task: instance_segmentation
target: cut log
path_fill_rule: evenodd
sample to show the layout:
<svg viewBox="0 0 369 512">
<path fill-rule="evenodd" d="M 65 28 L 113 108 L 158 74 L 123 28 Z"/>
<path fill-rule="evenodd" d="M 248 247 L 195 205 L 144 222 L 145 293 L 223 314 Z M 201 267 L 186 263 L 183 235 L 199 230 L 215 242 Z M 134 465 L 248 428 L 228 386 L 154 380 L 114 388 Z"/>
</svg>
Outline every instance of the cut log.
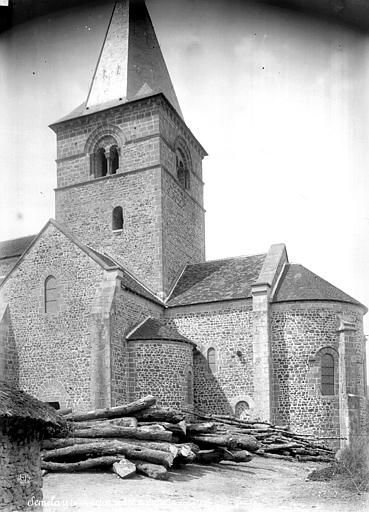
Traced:
<svg viewBox="0 0 369 512">
<path fill-rule="evenodd" d="M 168 474 L 166 468 L 160 465 L 148 463 L 143 461 L 135 461 L 136 469 L 137 469 L 137 473 L 142 474 L 150 478 L 158 480 L 165 480 L 168 478 Z"/>
<path fill-rule="evenodd" d="M 125 479 L 135 474 L 136 472 L 136 468 L 135 464 L 131 462 L 124 458 L 119 461 L 120 462 L 115 462 L 112 467 L 113 467 L 113 470 L 120 478 Z"/>
<path fill-rule="evenodd" d="M 202 434 L 204 435 L 188 435 L 189 439 L 201 445 L 214 446 L 222 446 L 226 447 L 230 449 L 236 449 L 238 444 L 237 440 L 234 436 L 230 435 Z"/>
<path fill-rule="evenodd" d="M 174 410 L 169 408 L 151 407 L 145 410 L 142 410 L 136 413 L 135 416 L 139 421 L 153 421 L 173 423 L 175 424 L 185 419 L 185 417 L 183 413 Z"/>
<path fill-rule="evenodd" d="M 181 445 L 176 446 L 178 450 L 178 454 L 175 460 L 179 463 L 182 464 L 186 464 L 194 462 L 196 458 L 196 454 L 194 453 L 189 445 L 185 444 Z"/>
<path fill-rule="evenodd" d="M 66 418 L 72 421 L 84 421 L 92 419 L 105 418 L 114 418 L 131 415 L 133 413 L 145 410 L 156 403 L 156 400 L 153 396 L 149 395 L 138 400 L 128 404 L 110 408 L 102 409 L 98 409 L 84 413 L 67 415 Z"/>
<path fill-rule="evenodd" d="M 63 416 L 72 413 L 72 408 L 68 408 L 64 409 L 61 409 L 57 411 L 58 413 L 59 414 Z"/>
<path fill-rule="evenodd" d="M 255 452 L 260 446 L 260 444 L 254 436 L 250 435 L 239 435 L 235 436 L 237 443 L 237 447 L 243 449 L 247 450 L 251 452 Z"/>
<path fill-rule="evenodd" d="M 80 444 L 48 451 L 43 453 L 43 460 L 48 461 L 67 460 L 71 458 L 86 457 L 94 457 L 116 455 L 118 454 L 123 455 L 130 460 L 142 460 L 156 464 L 162 465 L 168 468 L 173 465 L 174 455 L 171 453 L 150 449 L 145 447 L 113 440 L 107 441 L 93 442 L 86 444 Z"/>
<path fill-rule="evenodd" d="M 92 458 L 85 460 L 77 462 L 61 462 L 41 461 L 41 468 L 48 471 L 53 472 L 70 472 L 83 471 L 95 468 L 102 467 L 107 467 L 112 466 L 115 462 L 119 462 L 124 456 L 118 454 L 113 456 L 107 456 Z"/>
<path fill-rule="evenodd" d="M 246 462 L 250 462 L 252 459 L 252 455 L 246 450 L 233 450 L 231 451 L 226 449 L 222 449 L 222 459 L 225 460 L 232 461 L 237 463 Z"/>
<path fill-rule="evenodd" d="M 144 440 L 163 441 L 171 442 L 172 438 L 172 432 L 164 430 L 149 430 L 145 427 L 134 428 L 126 427 L 122 427 L 114 425 L 108 425 L 110 426 L 95 427 L 84 429 L 78 429 L 68 435 L 70 437 L 74 436 L 92 438 L 98 437 L 102 438 L 121 437 L 132 438 Z"/>
<path fill-rule="evenodd" d="M 215 431 L 215 424 L 212 422 L 206 422 L 202 423 L 195 423 L 187 424 L 187 431 L 190 433 L 197 433 L 201 434 L 205 433 L 211 433 Z"/>
<path fill-rule="evenodd" d="M 275 444 L 269 445 L 265 447 L 265 452 L 267 453 L 271 452 L 275 452 L 287 450 L 291 450 L 290 449 L 299 447 L 300 446 L 296 443 L 288 443 L 284 444 Z"/>
<path fill-rule="evenodd" d="M 297 455 L 296 457 L 298 461 L 305 462 L 311 461 L 318 462 L 325 462 L 330 463 L 332 462 L 332 458 L 327 457 L 323 456 L 311 456 Z"/>
<path fill-rule="evenodd" d="M 178 446 L 168 442 L 154 442 L 129 438 L 109 438 L 109 441 L 117 441 L 131 445 L 142 446 L 154 450 L 162 451 L 167 453 L 171 453 L 175 458 L 178 454 L 182 445 L 178 445 Z M 80 444 L 88 444 L 92 442 L 106 442 L 108 438 L 72 438 L 44 440 L 42 443 L 42 450 L 52 450 Z"/>
<path fill-rule="evenodd" d="M 194 453 L 197 454 L 200 449 L 198 445 L 190 441 L 187 441 L 186 439 L 186 441 L 184 444 L 186 446 Z M 183 444 L 184 443 L 177 443 L 176 446 L 179 447 L 183 446 Z"/>
<path fill-rule="evenodd" d="M 178 434 L 182 435 L 186 435 L 187 430 L 187 426 L 185 421 L 183 420 L 175 424 L 166 422 L 161 423 L 165 429 Z"/>
<path fill-rule="evenodd" d="M 111 425 L 124 427 L 137 428 L 138 423 L 136 417 L 125 417 L 123 418 L 105 419 L 85 421 L 75 422 L 72 423 L 72 427 L 76 430 L 88 428 L 108 426 L 112 426 Z"/>
</svg>

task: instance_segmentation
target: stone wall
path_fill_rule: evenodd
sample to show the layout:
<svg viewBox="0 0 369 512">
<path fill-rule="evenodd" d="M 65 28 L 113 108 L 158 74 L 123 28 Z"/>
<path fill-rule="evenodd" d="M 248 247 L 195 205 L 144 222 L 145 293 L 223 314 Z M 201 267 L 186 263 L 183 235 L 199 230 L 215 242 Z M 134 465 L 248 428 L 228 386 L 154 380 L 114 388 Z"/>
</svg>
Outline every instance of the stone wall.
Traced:
<svg viewBox="0 0 369 512">
<path fill-rule="evenodd" d="M 18 387 L 19 377 L 19 362 L 15 339 L 14 330 L 11 321 L 8 303 L 0 304 L 0 377 L 9 384 L 15 387 Z"/>
<path fill-rule="evenodd" d="M 162 288 L 163 272 L 161 258 L 161 225 L 160 221 L 161 203 L 161 173 L 159 168 L 143 170 L 138 173 L 118 174 L 94 180 L 74 187 L 56 190 L 56 220 L 66 226 L 76 238 L 96 249 L 109 254 L 141 279 L 148 287 L 157 292 Z M 123 230 L 119 232 L 112 232 L 112 211 L 117 206 L 121 206 L 123 211 Z"/>
<path fill-rule="evenodd" d="M 338 362 L 340 317 L 344 316 L 355 325 L 356 331 L 352 333 L 352 341 L 346 348 L 346 361 L 353 371 L 348 379 L 347 393 L 353 390 L 359 395 L 364 396 L 364 364 L 362 314 L 360 308 L 346 304 L 314 302 L 310 303 L 287 303 L 273 304 L 271 320 L 274 398 L 273 417 L 277 424 L 289 424 L 295 430 L 314 434 L 339 437 L 339 373 Z M 331 353 L 334 358 L 334 376 L 335 382 L 334 395 L 322 395 L 321 388 L 320 358 L 323 352 Z"/>
<path fill-rule="evenodd" d="M 158 405 L 179 408 L 186 406 L 192 406 L 193 400 L 192 392 L 193 388 L 193 344 L 175 341 L 145 340 L 143 341 L 129 341 L 128 345 L 129 357 L 129 400 L 135 400 L 149 394 L 156 396 Z"/>
<path fill-rule="evenodd" d="M 50 383 L 53 399 L 55 386 L 59 385 L 66 391 L 60 398 L 66 407 L 89 408 L 90 402 L 91 312 L 96 292 L 103 278 L 103 269 L 50 223 L 34 246 L 0 288 L 0 301 L 9 303 L 9 321 L 14 336 L 19 368 L 19 386 L 38 398 L 47 399 L 47 387 Z M 44 289 L 46 277 L 53 275 L 57 281 L 57 305 L 55 313 L 46 313 Z"/>
<path fill-rule="evenodd" d="M 65 226 L 83 242 L 108 253 L 128 268 L 156 293 L 166 294 L 184 263 L 203 261 L 205 253 L 204 236 L 203 186 L 201 164 L 204 151 L 180 118 L 160 95 L 65 122 L 57 127 L 57 156 L 56 220 Z M 119 167 L 116 174 L 95 178 L 91 170 L 91 155 L 104 134 L 115 140 L 120 148 Z M 191 164 L 191 186 L 189 190 L 182 189 L 177 178 L 175 159 L 176 142 L 179 137 L 186 146 Z M 112 211 L 115 206 L 122 206 L 124 223 L 122 232 L 112 232 Z"/>
<path fill-rule="evenodd" d="M 247 401 L 252 414 L 253 400 L 252 329 L 252 319 L 251 300 L 239 300 L 184 307 L 171 308 L 165 312 L 165 319 L 168 325 L 174 325 L 179 332 L 197 345 L 197 352 L 194 358 L 194 392 L 195 408 L 214 413 L 226 413 L 233 412 L 236 404 L 240 401 Z M 216 360 L 214 372 L 210 370 L 207 361 L 207 353 L 209 348 L 214 348 Z"/>
<path fill-rule="evenodd" d="M 42 500 L 42 481 L 40 461 L 40 442 L 37 434 L 33 429 L 34 427 L 30 424 L 19 423 L 13 420 L 7 424 L 4 420 L 0 420 L 0 468 L 1 473 L 0 482 L 0 509 L 9 512 L 24 510 L 40 510 L 40 507 L 32 506 L 38 500 Z"/>
<path fill-rule="evenodd" d="M 116 291 L 114 298 L 114 303 L 111 314 L 111 382 L 112 406 L 126 403 L 130 399 L 128 394 L 129 382 L 132 376 L 128 373 L 129 367 L 128 350 L 126 337 L 131 330 L 140 322 L 149 316 L 159 317 L 162 311 L 162 307 L 152 302 L 125 290 L 120 285 Z"/>
</svg>

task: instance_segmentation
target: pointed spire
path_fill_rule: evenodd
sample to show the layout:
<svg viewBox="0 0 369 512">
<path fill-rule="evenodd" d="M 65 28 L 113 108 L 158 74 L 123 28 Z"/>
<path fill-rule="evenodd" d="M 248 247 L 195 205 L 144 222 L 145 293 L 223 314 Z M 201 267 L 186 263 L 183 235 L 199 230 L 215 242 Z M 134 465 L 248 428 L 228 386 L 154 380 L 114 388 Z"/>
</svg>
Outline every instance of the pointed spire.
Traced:
<svg viewBox="0 0 369 512">
<path fill-rule="evenodd" d="M 97 65 L 88 95 L 85 109 L 97 111 L 101 107 L 123 103 L 162 92 L 178 113 L 182 116 L 181 110 L 148 12 L 144 0 L 120 0 L 115 3 Z"/>
</svg>

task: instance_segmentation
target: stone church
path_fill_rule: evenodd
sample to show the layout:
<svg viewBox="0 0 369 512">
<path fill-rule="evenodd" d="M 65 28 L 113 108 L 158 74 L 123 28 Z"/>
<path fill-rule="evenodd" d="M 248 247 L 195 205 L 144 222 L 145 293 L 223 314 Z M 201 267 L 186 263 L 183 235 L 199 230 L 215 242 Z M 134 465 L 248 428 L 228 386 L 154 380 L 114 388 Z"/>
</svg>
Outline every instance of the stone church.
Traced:
<svg viewBox="0 0 369 512">
<path fill-rule="evenodd" d="M 207 153 L 185 122 L 144 1 L 119 0 L 114 7 L 86 101 L 75 110 L 50 126 L 57 136 L 57 187 L 55 191 L 55 220 L 49 220 L 39 234 L 0 243 L 0 377 L 56 407 L 80 410 L 117 405 L 151 393 L 162 405 L 269 420 L 308 433 L 347 437 L 366 427 L 366 369 L 363 317 L 368 308 L 301 265 L 289 262 L 285 245 L 273 245 L 263 254 L 206 261 L 203 196 L 202 161 Z"/>
</svg>

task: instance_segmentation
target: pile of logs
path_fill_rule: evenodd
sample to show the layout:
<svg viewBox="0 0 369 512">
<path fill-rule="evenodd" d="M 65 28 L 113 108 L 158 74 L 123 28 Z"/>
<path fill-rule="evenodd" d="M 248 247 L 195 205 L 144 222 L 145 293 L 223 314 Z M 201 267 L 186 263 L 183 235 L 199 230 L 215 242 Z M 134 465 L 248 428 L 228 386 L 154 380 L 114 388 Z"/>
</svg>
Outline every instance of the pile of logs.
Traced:
<svg viewBox="0 0 369 512">
<path fill-rule="evenodd" d="M 270 457 L 295 458 L 302 460 L 331 460 L 333 453 L 327 447 L 315 445 L 312 441 L 291 432 L 285 427 L 278 427 L 265 423 L 248 422 L 230 417 L 208 416 L 200 416 L 201 421 L 189 422 L 184 419 L 189 416 L 185 410 L 181 412 L 155 406 L 156 401 L 154 397 L 148 396 L 126 405 L 79 414 L 63 413 L 68 425 L 66 431 L 57 438 L 43 441 L 42 468 L 45 472 L 50 471 L 71 472 L 96 468 L 111 467 L 120 477 L 125 478 L 136 472 L 157 479 L 167 479 L 169 469 L 190 463 L 207 464 L 224 460 L 236 462 L 249 462 L 254 454 Z"/>
<path fill-rule="evenodd" d="M 274 425 L 268 422 L 243 420 L 229 416 L 197 414 L 196 416 L 202 420 L 211 421 L 216 425 L 217 432 L 220 434 L 230 434 L 235 436 L 246 435 L 252 436 L 258 442 L 258 448 L 254 450 L 254 454 L 265 457 L 291 460 L 295 459 L 302 462 L 306 461 L 323 462 L 331 462 L 334 457 L 334 451 L 327 446 L 321 443 L 319 439 L 311 435 L 301 434 L 291 432 L 288 426 L 280 426 Z"/>
</svg>

